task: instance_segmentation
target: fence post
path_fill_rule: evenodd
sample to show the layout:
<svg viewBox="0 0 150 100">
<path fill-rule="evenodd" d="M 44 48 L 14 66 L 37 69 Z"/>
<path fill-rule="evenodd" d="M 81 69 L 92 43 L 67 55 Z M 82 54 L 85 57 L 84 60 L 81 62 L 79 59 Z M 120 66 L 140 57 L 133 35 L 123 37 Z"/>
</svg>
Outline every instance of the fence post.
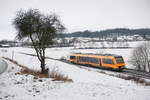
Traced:
<svg viewBox="0 0 150 100">
<path fill-rule="evenodd" d="M 14 49 L 12 52 L 12 61 L 14 57 Z"/>
</svg>

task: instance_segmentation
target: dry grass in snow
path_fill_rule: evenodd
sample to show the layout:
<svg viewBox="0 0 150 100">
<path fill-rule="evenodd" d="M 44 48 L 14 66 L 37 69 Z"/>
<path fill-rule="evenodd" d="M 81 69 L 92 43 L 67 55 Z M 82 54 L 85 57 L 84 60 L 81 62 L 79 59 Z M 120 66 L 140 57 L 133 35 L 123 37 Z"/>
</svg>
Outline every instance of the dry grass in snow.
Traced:
<svg viewBox="0 0 150 100">
<path fill-rule="evenodd" d="M 150 86 L 150 83 L 149 82 L 145 80 L 140 78 L 133 75 L 134 76 L 130 76 L 120 75 L 115 76 L 126 80 L 131 80 L 138 84 L 142 84 L 146 86 Z"/>
<path fill-rule="evenodd" d="M 68 78 L 68 76 L 59 71 L 57 68 L 54 68 L 47 73 L 42 73 L 39 71 L 37 71 L 30 69 L 27 67 L 18 63 L 18 62 L 11 59 L 7 57 L 2 57 L 5 59 L 17 65 L 18 66 L 24 68 L 21 70 L 21 74 L 29 74 L 34 76 L 38 78 L 38 77 L 41 78 L 52 78 L 54 82 L 55 81 L 60 81 L 69 82 L 73 82 L 73 80 Z"/>
<path fill-rule="evenodd" d="M 72 79 L 69 79 L 68 76 L 65 75 L 56 68 L 53 68 L 53 69 L 49 71 L 49 76 L 55 80 L 53 81 L 65 81 L 72 82 Z"/>
</svg>

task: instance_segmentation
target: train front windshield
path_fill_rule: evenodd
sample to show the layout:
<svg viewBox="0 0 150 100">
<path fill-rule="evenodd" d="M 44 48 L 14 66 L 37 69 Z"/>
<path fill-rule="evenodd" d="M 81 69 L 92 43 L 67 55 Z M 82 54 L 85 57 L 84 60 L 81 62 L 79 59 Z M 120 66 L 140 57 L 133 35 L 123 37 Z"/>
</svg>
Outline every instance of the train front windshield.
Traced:
<svg viewBox="0 0 150 100">
<path fill-rule="evenodd" d="M 124 62 L 121 56 L 119 56 L 115 57 L 115 58 L 117 62 L 117 64 L 119 64 L 124 63 Z"/>
</svg>

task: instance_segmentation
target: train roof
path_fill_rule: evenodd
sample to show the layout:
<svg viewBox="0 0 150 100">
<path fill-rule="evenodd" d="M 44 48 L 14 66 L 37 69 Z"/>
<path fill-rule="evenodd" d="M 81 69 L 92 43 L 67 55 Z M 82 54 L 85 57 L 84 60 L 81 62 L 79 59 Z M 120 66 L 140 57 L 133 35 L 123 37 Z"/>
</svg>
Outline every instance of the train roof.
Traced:
<svg viewBox="0 0 150 100">
<path fill-rule="evenodd" d="M 112 56 L 117 57 L 121 55 L 111 54 L 107 54 L 109 53 L 104 54 L 100 54 L 88 53 L 75 53 L 73 54 L 85 55 L 89 55 L 102 56 Z"/>
</svg>

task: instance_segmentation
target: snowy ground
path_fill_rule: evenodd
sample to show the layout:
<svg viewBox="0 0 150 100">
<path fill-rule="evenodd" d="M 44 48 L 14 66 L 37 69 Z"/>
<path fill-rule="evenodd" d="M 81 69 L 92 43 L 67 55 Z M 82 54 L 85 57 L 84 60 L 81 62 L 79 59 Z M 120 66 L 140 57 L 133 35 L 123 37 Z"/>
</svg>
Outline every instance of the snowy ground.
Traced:
<svg viewBox="0 0 150 100">
<path fill-rule="evenodd" d="M 0 59 L 0 74 L 1 74 L 6 70 L 8 66 L 6 62 L 4 60 Z"/>
<path fill-rule="evenodd" d="M 50 70 L 53 68 L 58 68 L 61 73 L 63 73 L 73 80 L 73 82 L 55 82 L 50 79 L 42 78 L 41 80 L 40 78 L 36 79 L 31 75 L 22 75 L 18 74 L 21 68 L 7 61 L 8 63 L 8 68 L 5 73 L 3 73 L 0 77 L 0 100 L 28 100 L 26 99 L 33 100 L 85 100 L 83 99 L 90 100 L 149 100 L 150 96 L 149 94 L 150 92 L 150 87 L 137 84 L 131 81 L 129 81 L 110 76 L 96 72 L 79 68 L 75 65 L 71 65 L 61 62 L 48 59 L 46 61 L 46 66 L 50 68 Z M 3 48 L 1 49 L 0 50 L 0 56 L 2 56 L 9 57 L 30 68 L 36 70 L 40 70 L 38 59 L 34 57 L 21 54 L 17 53 L 19 52 L 34 53 L 34 50 L 30 48 Z M 123 55 L 125 59 L 126 58 L 130 58 L 129 57 L 132 51 L 132 49 L 128 49 L 124 50 L 122 49 L 110 50 L 112 49 L 106 50 L 101 50 L 97 49 L 93 50 L 80 50 L 69 48 L 51 48 L 53 49 L 48 49 L 46 50 L 47 56 L 54 58 L 61 58 L 62 56 L 68 58 L 69 54 L 73 52 L 88 52 L 92 53 L 92 52 L 96 53 L 101 52 L 110 52 Z"/>
</svg>

